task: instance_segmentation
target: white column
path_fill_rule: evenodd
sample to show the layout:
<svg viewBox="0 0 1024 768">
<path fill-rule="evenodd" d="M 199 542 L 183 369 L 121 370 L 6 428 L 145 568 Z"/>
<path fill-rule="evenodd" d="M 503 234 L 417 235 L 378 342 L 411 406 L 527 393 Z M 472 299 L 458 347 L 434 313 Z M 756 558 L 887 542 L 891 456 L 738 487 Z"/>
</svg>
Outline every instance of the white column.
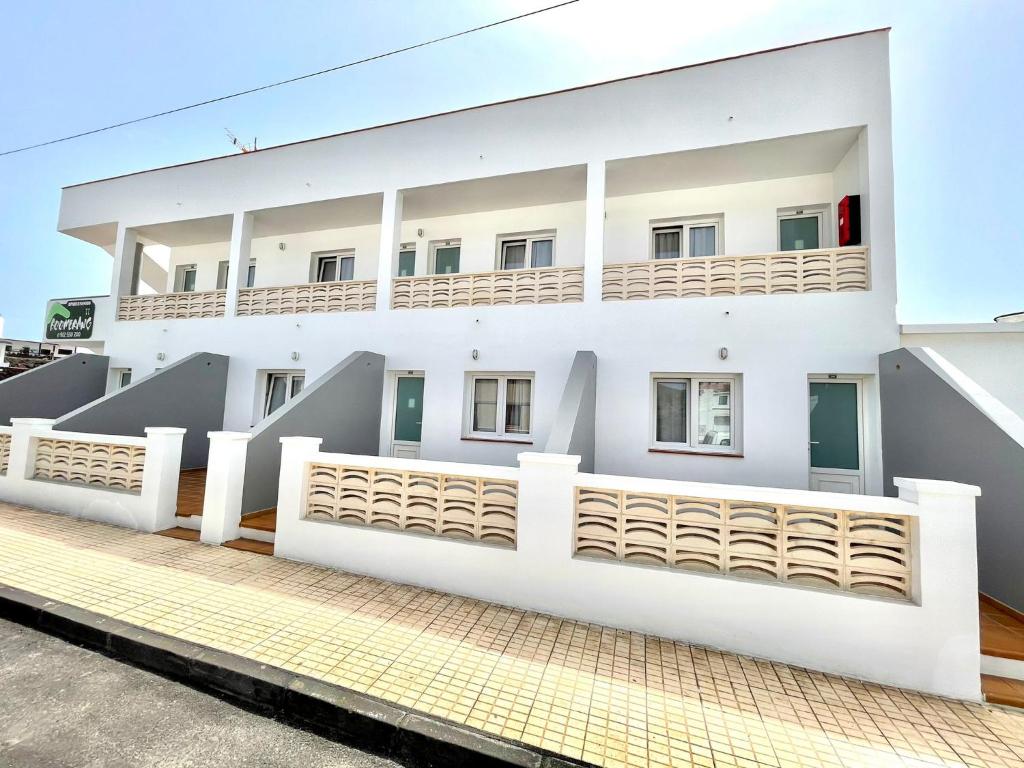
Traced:
<svg viewBox="0 0 1024 768">
<path fill-rule="evenodd" d="M 109 303 L 111 316 L 100 321 L 102 323 L 112 323 L 116 321 L 120 297 L 130 295 L 132 291 L 132 280 L 134 267 L 137 238 L 134 230 L 126 228 L 123 224 L 118 223 L 113 258 L 111 287 L 110 291 L 111 299 Z"/>
<path fill-rule="evenodd" d="M 216 431 L 207 433 L 210 443 L 201 526 L 200 540 L 205 543 L 218 545 L 239 537 L 239 527 L 241 518 L 247 444 L 252 435 L 248 433 Z"/>
<path fill-rule="evenodd" d="M 604 258 L 606 175 L 606 163 L 603 159 L 587 163 L 587 184 L 584 267 L 584 303 L 599 303 L 601 299 Z"/>
<path fill-rule="evenodd" d="M 136 522 L 139 530 L 153 532 L 175 527 L 175 520 L 183 438 L 186 430 L 182 428 L 166 427 L 146 427 L 146 454 L 143 472 L 142 511 Z"/>
<path fill-rule="evenodd" d="M 527 452 L 518 455 L 520 471 L 517 525 L 517 569 L 520 574 L 527 574 L 532 582 L 531 594 L 542 594 L 560 581 L 566 565 L 573 552 L 573 494 L 580 457 L 573 455 Z"/>
<path fill-rule="evenodd" d="M 226 300 L 225 317 L 235 317 L 239 289 L 245 287 L 247 275 L 251 254 L 251 245 L 253 225 L 253 213 L 241 211 L 233 214 L 232 231 L 229 254 L 229 268 Z"/>
<path fill-rule="evenodd" d="M 384 190 L 377 280 L 376 311 L 390 311 L 392 280 L 395 270 L 395 262 L 400 244 L 404 193 L 398 189 Z"/>
<path fill-rule="evenodd" d="M 52 429 L 55 420 L 39 418 L 11 418 L 11 439 L 6 478 L 13 483 L 21 483 L 32 476 L 34 460 L 33 452 L 31 446 L 33 435 Z M 18 501 L 13 497 L 5 500 L 12 501 Z"/>
<path fill-rule="evenodd" d="M 937 629 L 951 638 L 942 649 L 942 657 L 935 669 L 936 680 L 933 688 L 964 699 L 980 700 L 980 632 L 978 620 L 978 574 L 976 536 L 976 498 L 982 492 L 977 486 L 934 480 L 894 478 L 893 482 L 899 491 L 899 499 L 918 505 L 916 545 L 912 550 L 913 568 L 913 596 L 916 603 L 932 617 Z"/>
<path fill-rule="evenodd" d="M 281 437 L 282 452 L 280 468 L 274 556 L 290 557 L 289 549 L 296 527 L 300 523 L 304 508 L 303 496 L 306 486 L 305 463 L 316 459 L 323 439 L 315 437 Z"/>
</svg>

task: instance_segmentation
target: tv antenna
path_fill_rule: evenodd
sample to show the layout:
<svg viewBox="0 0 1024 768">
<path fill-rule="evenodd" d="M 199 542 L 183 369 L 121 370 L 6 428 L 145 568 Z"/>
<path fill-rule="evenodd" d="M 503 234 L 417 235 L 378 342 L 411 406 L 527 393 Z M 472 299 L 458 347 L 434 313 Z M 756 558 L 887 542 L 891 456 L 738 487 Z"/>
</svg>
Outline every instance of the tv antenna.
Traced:
<svg viewBox="0 0 1024 768">
<path fill-rule="evenodd" d="M 251 144 L 247 144 L 238 139 L 230 129 L 224 129 L 232 145 L 242 153 L 247 153 L 256 151 L 257 147 L 257 140 L 255 136 Z"/>
</svg>

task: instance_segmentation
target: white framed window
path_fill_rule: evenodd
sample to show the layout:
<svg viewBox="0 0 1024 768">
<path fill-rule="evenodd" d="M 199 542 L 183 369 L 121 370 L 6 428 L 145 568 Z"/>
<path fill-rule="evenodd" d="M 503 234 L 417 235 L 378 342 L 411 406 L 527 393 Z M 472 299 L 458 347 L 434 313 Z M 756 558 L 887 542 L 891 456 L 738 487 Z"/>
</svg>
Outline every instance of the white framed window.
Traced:
<svg viewBox="0 0 1024 768">
<path fill-rule="evenodd" d="M 651 222 L 651 258 L 656 260 L 678 258 L 696 258 L 713 256 L 721 254 L 723 216 L 717 215 L 681 218 Z"/>
<path fill-rule="evenodd" d="M 255 259 L 251 259 L 248 265 L 247 270 L 245 287 L 250 288 L 254 287 L 255 283 L 256 267 L 256 263 Z"/>
<path fill-rule="evenodd" d="M 322 252 L 312 254 L 311 273 L 311 282 L 323 283 L 327 282 L 346 281 L 354 279 L 354 267 L 355 255 L 352 250 L 344 251 Z"/>
<path fill-rule="evenodd" d="M 228 287 L 229 261 L 226 260 L 218 262 L 218 266 L 217 281 L 216 286 L 217 290 L 223 290 Z"/>
<path fill-rule="evenodd" d="M 123 368 L 114 370 L 114 385 L 116 390 L 122 389 L 128 386 L 132 380 L 132 369 L 126 368 Z"/>
<path fill-rule="evenodd" d="M 801 250 L 813 250 L 829 247 L 828 205 L 820 204 L 778 210 L 778 251 Z"/>
<path fill-rule="evenodd" d="M 429 242 L 429 255 L 428 270 L 429 274 L 443 275 L 448 274 L 455 274 L 460 272 L 461 249 L 461 239 L 449 239 Z"/>
<path fill-rule="evenodd" d="M 482 372 L 467 374 L 466 400 L 464 436 L 474 438 L 516 440 L 527 440 L 532 436 L 533 416 L 534 377 L 532 373 L 504 373 Z"/>
<path fill-rule="evenodd" d="M 402 277 L 410 277 L 415 275 L 416 258 L 416 248 L 415 243 L 403 243 L 400 247 L 398 255 L 397 276 Z"/>
<path fill-rule="evenodd" d="M 176 292 L 192 292 L 196 290 L 197 264 L 184 264 L 176 267 L 174 290 Z"/>
<path fill-rule="evenodd" d="M 498 250 L 497 269 L 502 270 L 511 270 L 531 268 L 541 268 L 554 266 L 555 250 L 555 231 L 550 231 L 515 235 L 499 235 L 498 240 Z"/>
<path fill-rule="evenodd" d="M 265 371 L 263 387 L 261 418 L 266 418 L 284 405 L 303 390 L 305 376 L 303 371 L 299 370 Z"/>
<path fill-rule="evenodd" d="M 653 449 L 676 450 L 715 453 L 738 453 L 740 449 L 740 403 L 741 377 L 737 374 L 689 374 L 659 373 L 651 376 L 651 444 Z"/>
</svg>

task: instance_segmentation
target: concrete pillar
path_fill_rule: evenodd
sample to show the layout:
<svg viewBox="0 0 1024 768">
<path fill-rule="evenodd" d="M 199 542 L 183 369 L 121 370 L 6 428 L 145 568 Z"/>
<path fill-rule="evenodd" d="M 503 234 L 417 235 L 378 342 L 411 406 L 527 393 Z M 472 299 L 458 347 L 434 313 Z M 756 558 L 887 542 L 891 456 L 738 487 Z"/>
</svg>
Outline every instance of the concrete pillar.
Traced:
<svg viewBox="0 0 1024 768">
<path fill-rule="evenodd" d="M 137 521 L 137 528 L 142 531 L 153 532 L 175 527 L 178 485 L 181 464 L 182 446 L 186 429 L 173 427 L 146 427 L 146 453 L 143 471 L 142 503 L 143 513 Z"/>
<path fill-rule="evenodd" d="M 527 452 L 518 455 L 520 471 L 517 528 L 517 558 L 522 560 L 516 569 L 533 581 L 536 589 L 542 591 L 559 582 L 565 569 L 565 562 L 573 551 L 573 495 L 580 457 L 572 455 Z"/>
<path fill-rule="evenodd" d="M 376 302 L 376 311 L 390 311 L 392 280 L 396 267 L 397 252 L 400 246 L 404 194 L 400 189 L 384 190 L 380 238 Z"/>
<path fill-rule="evenodd" d="M 113 256 L 111 290 L 110 288 L 109 316 L 98 320 L 99 325 L 116 322 L 120 297 L 130 295 L 132 291 L 132 279 L 135 261 L 135 255 L 137 240 L 134 230 L 130 229 L 119 223 L 117 227 L 117 231 Z"/>
<path fill-rule="evenodd" d="M 245 288 L 249 262 L 251 257 L 251 245 L 253 226 L 253 213 L 244 211 L 234 213 L 233 218 L 229 255 L 229 261 L 225 316 L 230 318 L 235 316 L 239 289 Z"/>
<path fill-rule="evenodd" d="M 282 450 L 278 490 L 277 515 L 274 556 L 290 557 L 289 545 L 303 514 L 304 506 L 303 496 L 306 486 L 306 477 L 305 464 L 316 459 L 323 439 L 318 437 L 280 437 Z"/>
<path fill-rule="evenodd" d="M 215 431 L 208 433 L 210 444 L 201 526 L 200 540 L 205 543 L 218 545 L 239 537 L 247 447 L 252 435 L 248 433 Z"/>
<path fill-rule="evenodd" d="M 601 302 L 605 228 L 606 164 L 604 160 L 590 161 L 587 166 L 587 177 L 584 270 L 584 303 L 595 304 Z"/>
<path fill-rule="evenodd" d="M 33 435 L 52 429 L 55 420 L 39 418 L 11 418 L 11 439 L 6 476 L 9 480 L 17 482 L 24 481 L 32 476 L 34 457 L 31 445 Z"/>
</svg>

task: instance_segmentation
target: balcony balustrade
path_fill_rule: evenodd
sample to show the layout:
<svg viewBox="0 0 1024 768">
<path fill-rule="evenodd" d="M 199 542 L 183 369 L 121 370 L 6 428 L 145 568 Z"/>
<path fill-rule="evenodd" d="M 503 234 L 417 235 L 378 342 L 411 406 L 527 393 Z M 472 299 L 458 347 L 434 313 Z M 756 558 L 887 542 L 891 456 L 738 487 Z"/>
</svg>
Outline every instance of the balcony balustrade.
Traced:
<svg viewBox="0 0 1024 768">
<path fill-rule="evenodd" d="M 583 267 L 551 267 L 546 268 L 498 271 L 492 272 L 395 278 L 392 293 L 392 309 L 442 308 L 507 305 L 577 303 L 583 301 Z"/>
</svg>

